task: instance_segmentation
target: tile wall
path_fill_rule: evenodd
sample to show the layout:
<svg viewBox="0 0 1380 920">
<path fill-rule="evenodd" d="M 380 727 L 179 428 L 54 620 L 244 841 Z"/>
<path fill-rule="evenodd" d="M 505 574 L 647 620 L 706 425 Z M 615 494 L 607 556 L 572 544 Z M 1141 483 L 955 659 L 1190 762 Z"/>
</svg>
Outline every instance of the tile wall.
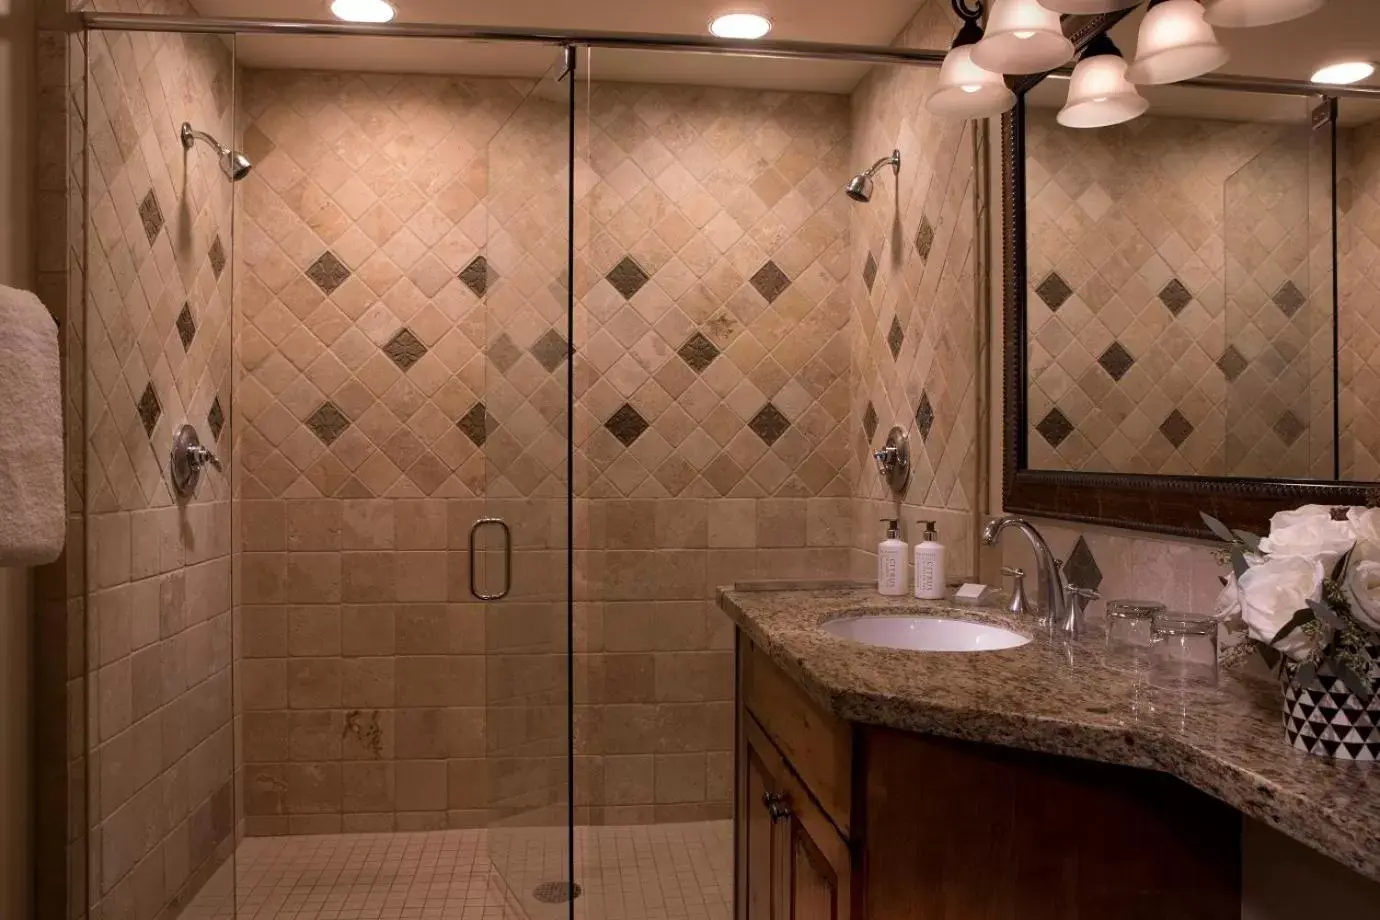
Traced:
<svg viewBox="0 0 1380 920">
<path fill-rule="evenodd" d="M 974 277 L 981 274 L 975 242 L 977 180 L 972 123 L 929 116 L 922 105 L 938 74 L 925 68 L 874 67 L 852 95 L 851 168 L 861 169 L 898 148 L 902 156 L 899 177 L 886 168 L 877 175 L 874 196 L 869 204 L 850 203 L 852 404 L 847 441 L 853 460 L 854 542 L 853 575 L 875 580 L 875 547 L 885 533 L 880 518 L 901 518 L 903 539 L 921 540 L 923 520 L 936 520 L 940 539 L 949 548 L 948 577 L 961 577 L 975 572 L 974 513 L 982 485 L 978 481 L 979 385 L 978 303 Z M 870 451 L 882 446 L 893 424 L 908 431 L 914 470 L 905 495 L 895 498 L 876 472 Z M 946 3 L 927 3 L 895 41 L 906 47 L 943 47 L 950 41 L 957 23 Z"/>
<path fill-rule="evenodd" d="M 218 37 L 93 33 L 88 37 L 90 89 L 87 100 L 88 281 L 85 326 L 85 510 L 89 617 L 86 638 L 91 707 L 86 731 L 89 750 L 89 903 L 106 916 L 154 917 L 185 900 L 231 848 L 232 807 L 230 490 L 226 479 L 211 473 L 192 502 L 174 500 L 166 469 L 174 430 L 185 421 L 198 427 L 205 442 L 229 462 L 231 192 L 211 150 L 183 151 L 177 133 L 183 119 L 224 138 L 231 136 L 233 73 L 230 50 Z"/>
<path fill-rule="evenodd" d="M 1380 481 L 1380 379 L 1380 120 L 1341 132 L 1339 146 L 1340 273 L 1341 311 L 1341 442 L 1339 456 L 1342 479 Z"/>
</svg>

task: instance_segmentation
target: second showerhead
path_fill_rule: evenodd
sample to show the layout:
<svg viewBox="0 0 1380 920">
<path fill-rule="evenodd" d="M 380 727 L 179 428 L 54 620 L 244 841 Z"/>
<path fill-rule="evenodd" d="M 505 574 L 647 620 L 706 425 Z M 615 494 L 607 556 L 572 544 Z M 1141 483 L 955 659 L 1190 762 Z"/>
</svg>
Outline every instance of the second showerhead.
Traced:
<svg viewBox="0 0 1380 920">
<path fill-rule="evenodd" d="M 845 191 L 849 198 L 859 202 L 865 203 L 870 201 L 874 186 L 873 177 L 883 166 L 891 165 L 895 174 L 899 174 L 900 162 L 899 150 L 893 150 L 891 155 L 879 159 L 866 170 L 854 176 L 845 187 Z"/>
<path fill-rule="evenodd" d="M 252 168 L 252 163 L 243 153 L 224 146 L 213 135 L 193 129 L 189 123 L 185 122 L 181 125 L 180 138 L 184 149 L 191 150 L 197 140 L 202 140 L 212 146 L 217 151 L 220 168 L 232 182 L 236 182 L 248 175 Z"/>
</svg>

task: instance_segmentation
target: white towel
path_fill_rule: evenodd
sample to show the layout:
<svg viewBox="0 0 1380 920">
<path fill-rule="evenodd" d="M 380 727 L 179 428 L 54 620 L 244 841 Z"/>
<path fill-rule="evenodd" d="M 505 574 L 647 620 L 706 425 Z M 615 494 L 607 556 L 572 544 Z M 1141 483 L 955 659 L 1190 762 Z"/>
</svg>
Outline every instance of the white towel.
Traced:
<svg viewBox="0 0 1380 920">
<path fill-rule="evenodd" d="M 0 566 L 33 566 L 55 561 L 64 547 L 65 522 L 63 422 L 57 325 L 40 300 L 31 293 L 0 286 Z"/>
</svg>

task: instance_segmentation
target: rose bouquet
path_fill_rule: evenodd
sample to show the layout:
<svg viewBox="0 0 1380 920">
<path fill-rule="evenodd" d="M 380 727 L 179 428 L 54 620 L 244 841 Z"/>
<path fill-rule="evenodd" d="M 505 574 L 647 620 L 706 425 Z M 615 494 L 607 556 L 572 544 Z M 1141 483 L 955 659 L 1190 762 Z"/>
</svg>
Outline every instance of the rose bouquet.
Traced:
<svg viewBox="0 0 1380 920">
<path fill-rule="evenodd" d="M 1207 526 L 1227 543 L 1232 570 L 1218 599 L 1218 615 L 1229 631 L 1247 638 L 1239 647 L 1256 648 L 1284 684 L 1286 737 L 1294 746 L 1310 752 L 1351 759 L 1380 759 L 1380 570 L 1380 508 L 1309 505 L 1273 516 L 1268 537 L 1231 529 L 1207 514 L 1202 515 Z"/>
</svg>

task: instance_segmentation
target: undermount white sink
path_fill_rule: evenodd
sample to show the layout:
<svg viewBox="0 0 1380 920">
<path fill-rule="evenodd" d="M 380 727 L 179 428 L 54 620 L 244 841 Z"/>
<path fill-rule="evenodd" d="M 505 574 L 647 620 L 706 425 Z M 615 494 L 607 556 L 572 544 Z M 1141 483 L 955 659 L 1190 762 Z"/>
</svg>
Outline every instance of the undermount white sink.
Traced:
<svg viewBox="0 0 1380 920">
<path fill-rule="evenodd" d="M 851 616 L 827 621 L 819 627 L 829 635 L 869 645 L 906 650 L 938 652 L 978 652 L 1015 648 L 1029 643 L 1029 638 L 997 626 L 940 617 L 901 615 Z"/>
</svg>

